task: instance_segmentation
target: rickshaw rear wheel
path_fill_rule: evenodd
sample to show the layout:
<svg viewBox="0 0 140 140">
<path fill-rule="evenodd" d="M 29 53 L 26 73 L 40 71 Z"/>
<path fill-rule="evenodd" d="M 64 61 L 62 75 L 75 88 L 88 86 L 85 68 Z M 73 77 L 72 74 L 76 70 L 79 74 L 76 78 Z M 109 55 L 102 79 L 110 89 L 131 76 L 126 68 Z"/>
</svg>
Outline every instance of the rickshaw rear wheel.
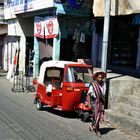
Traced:
<svg viewBox="0 0 140 140">
<path fill-rule="evenodd" d="M 81 116 L 81 121 L 85 122 L 89 121 L 90 116 L 89 112 L 83 112 Z"/>
<path fill-rule="evenodd" d="M 36 106 L 37 110 L 42 110 L 43 109 L 43 105 L 40 100 L 41 99 L 37 99 L 36 102 Z"/>
</svg>

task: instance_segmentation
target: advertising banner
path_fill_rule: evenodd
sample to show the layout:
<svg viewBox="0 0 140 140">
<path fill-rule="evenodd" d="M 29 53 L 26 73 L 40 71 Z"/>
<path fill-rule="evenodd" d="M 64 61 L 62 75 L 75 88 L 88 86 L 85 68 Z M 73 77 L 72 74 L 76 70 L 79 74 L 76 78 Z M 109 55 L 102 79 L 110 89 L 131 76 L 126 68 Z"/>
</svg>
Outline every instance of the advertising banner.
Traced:
<svg viewBox="0 0 140 140">
<path fill-rule="evenodd" d="M 42 17 L 35 17 L 34 26 L 34 36 L 41 38 L 44 38 L 44 22 Z"/>
<path fill-rule="evenodd" d="M 59 32 L 59 26 L 58 21 L 56 17 L 47 17 L 44 19 L 45 29 L 45 38 L 54 38 L 58 36 Z"/>
</svg>

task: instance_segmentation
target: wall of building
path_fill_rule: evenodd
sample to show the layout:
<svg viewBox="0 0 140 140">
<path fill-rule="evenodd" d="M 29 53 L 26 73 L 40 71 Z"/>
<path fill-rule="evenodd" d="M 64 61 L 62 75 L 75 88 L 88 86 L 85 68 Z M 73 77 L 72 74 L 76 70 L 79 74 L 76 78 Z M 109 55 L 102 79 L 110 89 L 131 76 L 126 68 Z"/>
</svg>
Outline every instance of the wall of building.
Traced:
<svg viewBox="0 0 140 140">
<path fill-rule="evenodd" d="M 25 71 L 25 63 L 26 53 L 25 55 L 26 49 L 26 36 L 33 36 L 33 31 L 34 29 L 32 19 L 24 19 L 24 18 L 22 19 L 18 18 L 20 19 L 8 20 L 8 33 L 9 39 L 7 43 L 9 42 L 10 41 L 12 43 L 14 43 L 11 38 L 13 37 L 16 38 L 16 42 L 18 42 L 18 48 L 20 49 L 19 60 L 20 61 L 19 66 L 19 70 L 21 71 Z M 6 44 L 6 41 L 5 43 L 5 47 L 6 45 L 9 46 L 9 44 Z M 7 65 L 9 65 L 9 61 L 8 60 Z M 7 69 L 6 66 L 5 69 Z M 5 51 L 7 50 L 6 48 Z"/>
<path fill-rule="evenodd" d="M 19 47 L 18 38 L 13 36 L 8 36 L 10 37 L 6 36 L 4 39 L 3 54 L 3 68 L 5 71 L 9 71 L 8 70 L 10 66 L 10 64 L 12 64 L 14 59 L 14 55 L 17 48 Z"/>
</svg>

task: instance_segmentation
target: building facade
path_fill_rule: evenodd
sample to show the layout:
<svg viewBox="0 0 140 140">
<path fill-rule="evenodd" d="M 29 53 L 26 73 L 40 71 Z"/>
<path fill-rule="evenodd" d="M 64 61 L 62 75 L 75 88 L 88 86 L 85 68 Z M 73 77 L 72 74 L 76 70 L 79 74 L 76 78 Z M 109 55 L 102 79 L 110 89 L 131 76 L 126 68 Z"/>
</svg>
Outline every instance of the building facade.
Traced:
<svg viewBox="0 0 140 140">
<path fill-rule="evenodd" d="M 140 9 L 140 5 L 138 1 L 134 0 L 135 1 L 128 0 L 127 2 L 123 0 L 119 1 L 115 0 L 117 1 L 111 1 L 110 14 L 110 23 L 109 30 L 110 30 L 109 34 L 108 53 L 108 68 L 115 70 L 124 70 L 128 71 L 129 69 L 132 70 L 136 71 L 140 69 L 140 54 L 139 44 L 140 37 L 139 39 L 140 21 L 140 15 L 139 17 Z M 94 54 L 94 65 L 101 65 L 102 41 L 103 29 L 104 1 L 100 0 L 99 1 L 95 0 L 94 1 L 93 7 L 93 11 L 96 21 L 96 29 L 93 36 L 95 37 L 93 42 L 94 42 L 93 46 Z M 99 11 L 99 4 L 102 10 Z M 95 56 L 98 54 L 99 58 Z"/>
<path fill-rule="evenodd" d="M 3 55 L 4 49 L 4 45 L 6 41 L 7 37 L 7 25 L 4 19 L 4 4 L 2 0 L 0 0 L 0 68 L 4 68 L 4 53 Z"/>
<path fill-rule="evenodd" d="M 47 1 L 43 0 L 34 0 L 22 1 L 10 0 L 12 1 L 7 0 L 5 3 L 4 14 L 6 19 L 8 23 L 8 36 L 13 45 L 11 48 L 12 52 L 12 60 L 14 57 L 16 52 L 18 52 L 14 50 L 18 50 L 19 58 L 19 71 L 26 71 L 31 60 L 33 63 L 33 77 L 38 76 L 40 64 L 45 60 L 53 59 L 54 60 L 71 60 L 75 61 L 79 58 L 89 58 L 91 55 L 92 31 L 93 23 L 91 19 L 92 11 L 92 1 L 88 0 L 87 1 L 67 0 L 64 1 L 60 0 L 51 0 Z M 13 62 L 13 60 L 10 61 Z"/>
</svg>

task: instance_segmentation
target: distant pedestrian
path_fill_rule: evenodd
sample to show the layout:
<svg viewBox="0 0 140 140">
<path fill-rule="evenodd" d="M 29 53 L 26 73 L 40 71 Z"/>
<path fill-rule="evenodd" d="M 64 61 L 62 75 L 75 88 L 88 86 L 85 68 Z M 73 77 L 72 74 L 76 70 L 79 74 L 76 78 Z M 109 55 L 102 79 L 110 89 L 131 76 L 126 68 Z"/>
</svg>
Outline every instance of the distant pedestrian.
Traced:
<svg viewBox="0 0 140 140">
<path fill-rule="evenodd" d="M 104 98 L 105 93 L 105 89 L 106 89 L 104 85 L 103 79 L 106 77 L 106 73 L 102 71 L 98 71 L 100 72 L 96 72 L 93 77 L 94 77 L 94 81 L 90 84 L 88 94 L 87 92 L 88 97 L 87 95 L 88 101 L 88 107 L 92 109 L 92 120 L 90 125 L 89 128 L 90 131 L 95 131 L 96 135 L 101 136 L 100 130 L 99 129 L 99 125 L 100 121 L 102 121 L 104 116 L 104 112 L 105 96 Z"/>
</svg>

